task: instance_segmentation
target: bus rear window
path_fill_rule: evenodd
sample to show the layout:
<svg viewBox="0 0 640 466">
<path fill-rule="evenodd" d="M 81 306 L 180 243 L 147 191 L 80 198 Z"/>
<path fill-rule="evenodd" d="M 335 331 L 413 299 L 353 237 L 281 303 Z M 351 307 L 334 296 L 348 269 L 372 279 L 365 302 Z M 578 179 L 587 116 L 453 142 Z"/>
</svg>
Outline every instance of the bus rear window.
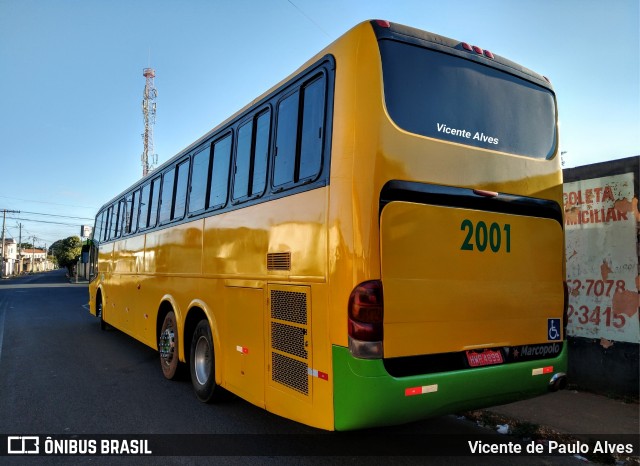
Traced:
<svg viewBox="0 0 640 466">
<path fill-rule="evenodd" d="M 442 52 L 391 40 L 379 41 L 382 58 L 385 100 L 390 117 L 400 127 L 409 132 L 443 140 L 540 159 L 548 159 L 554 155 L 556 140 L 556 114 L 554 96 L 551 91 L 526 80 L 489 66 Z"/>
</svg>

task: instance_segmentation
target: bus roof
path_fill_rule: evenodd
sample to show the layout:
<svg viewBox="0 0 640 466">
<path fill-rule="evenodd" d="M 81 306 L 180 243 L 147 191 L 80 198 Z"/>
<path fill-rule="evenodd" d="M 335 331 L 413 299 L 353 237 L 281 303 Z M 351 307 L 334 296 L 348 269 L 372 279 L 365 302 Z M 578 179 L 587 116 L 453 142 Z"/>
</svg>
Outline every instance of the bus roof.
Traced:
<svg viewBox="0 0 640 466">
<path fill-rule="evenodd" d="M 483 64 L 496 67 L 529 80 L 534 80 L 536 84 L 552 90 L 549 80 L 545 77 L 529 69 L 503 57 L 482 48 L 430 32 L 391 22 L 374 19 L 371 23 L 378 40 L 389 39 L 412 43 L 455 54 L 471 60 L 477 61 Z"/>
</svg>

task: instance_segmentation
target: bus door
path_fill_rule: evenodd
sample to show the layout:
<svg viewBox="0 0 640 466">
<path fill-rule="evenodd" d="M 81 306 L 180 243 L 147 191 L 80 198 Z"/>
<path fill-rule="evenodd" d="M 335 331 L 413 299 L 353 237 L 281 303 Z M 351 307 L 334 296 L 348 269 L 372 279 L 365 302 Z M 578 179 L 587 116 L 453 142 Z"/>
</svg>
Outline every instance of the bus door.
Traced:
<svg viewBox="0 0 640 466">
<path fill-rule="evenodd" d="M 230 390 L 253 404 L 264 407 L 265 340 L 264 331 L 264 289 L 243 281 L 227 280 L 226 287 L 227 296 L 226 349 L 223 353 L 225 358 L 225 378 Z"/>
</svg>

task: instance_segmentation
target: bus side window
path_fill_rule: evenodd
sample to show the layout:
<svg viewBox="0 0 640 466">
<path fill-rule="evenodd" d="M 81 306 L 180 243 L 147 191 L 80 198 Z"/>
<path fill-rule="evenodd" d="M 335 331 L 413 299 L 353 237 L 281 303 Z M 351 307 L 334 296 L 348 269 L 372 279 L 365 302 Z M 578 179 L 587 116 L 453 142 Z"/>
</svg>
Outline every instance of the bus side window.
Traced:
<svg viewBox="0 0 640 466">
<path fill-rule="evenodd" d="M 140 190 L 136 190 L 133 194 L 133 198 L 131 218 L 131 222 L 130 233 L 135 233 L 138 228 L 138 220 L 140 200 Z"/>
<path fill-rule="evenodd" d="M 101 211 L 97 216 L 95 225 L 92 237 L 94 241 L 99 242 L 102 240 L 103 236 L 104 221 L 105 211 Z"/>
<path fill-rule="evenodd" d="M 293 182 L 295 174 L 295 164 L 297 141 L 298 111 L 299 103 L 299 92 L 297 91 L 281 101 L 278 105 L 276 136 L 276 148 L 275 157 L 274 178 L 273 182 L 274 186 L 279 186 Z"/>
<path fill-rule="evenodd" d="M 323 134 L 323 130 L 325 111 L 325 78 L 323 74 L 303 88 L 303 112 L 300 155 L 299 174 L 296 181 L 300 180 L 313 179 L 319 174 L 322 162 Z"/>
<path fill-rule="evenodd" d="M 275 187 L 296 183 L 315 180 L 321 169 L 324 133 L 326 77 L 321 74 L 305 84 L 298 90 L 281 101 L 278 106 L 274 176 L 273 183 Z"/>
<path fill-rule="evenodd" d="M 131 223 L 133 208 L 133 194 L 129 194 L 126 198 L 124 204 L 123 222 L 123 226 L 122 235 L 127 235 L 131 233 L 131 227 L 132 223 Z"/>
<path fill-rule="evenodd" d="M 110 226 L 109 231 L 109 239 L 115 239 L 117 235 L 117 205 L 112 205 L 109 209 L 109 222 Z"/>
<path fill-rule="evenodd" d="M 149 214 L 148 227 L 151 228 L 155 226 L 157 222 L 158 214 L 158 205 L 160 197 L 160 188 L 161 178 L 157 176 L 152 182 L 151 187 L 151 191 L 149 203 Z"/>
<path fill-rule="evenodd" d="M 253 134 L 253 119 L 243 125 L 238 129 L 237 136 L 236 163 L 234 173 L 233 198 L 238 199 L 249 196 L 249 185 L 251 165 L 251 157 Z"/>
<path fill-rule="evenodd" d="M 255 197 L 263 193 L 266 183 L 266 172 L 269 147 L 270 119 L 270 112 L 267 110 L 254 117 L 239 128 L 238 133 L 236 160 L 234 179 L 233 196 L 234 200 Z"/>
<path fill-rule="evenodd" d="M 105 215 L 105 224 L 104 228 L 103 239 L 104 241 L 108 241 L 110 238 L 111 216 L 112 207 L 111 206 L 107 208 Z"/>
<path fill-rule="evenodd" d="M 162 224 L 171 220 L 171 212 L 174 190 L 176 169 L 173 168 L 163 174 L 162 181 L 162 190 L 160 206 L 159 223 Z"/>
<path fill-rule="evenodd" d="M 227 199 L 230 161 L 232 142 L 231 133 L 213 144 L 213 166 L 211 178 L 211 183 L 208 206 L 210 208 L 222 208 L 226 203 Z"/>
<path fill-rule="evenodd" d="M 148 228 L 149 207 L 150 201 L 151 185 L 148 183 L 144 185 L 141 191 L 139 223 L 140 230 Z"/>
<path fill-rule="evenodd" d="M 269 153 L 270 123 L 271 112 L 268 110 L 258 116 L 255 122 L 255 138 L 251 188 L 251 195 L 261 195 L 264 191 L 266 186 L 267 164 Z"/>
<path fill-rule="evenodd" d="M 186 201 L 188 182 L 190 163 L 190 158 L 178 164 L 177 171 L 175 193 L 175 199 L 172 211 L 171 220 L 178 220 L 183 218 L 186 210 Z"/>
<path fill-rule="evenodd" d="M 124 219 L 126 216 L 126 204 L 124 200 L 120 200 L 118 204 L 116 224 L 115 237 L 118 238 L 123 235 L 123 229 Z"/>
<path fill-rule="evenodd" d="M 189 214 L 203 210 L 207 207 L 206 203 L 207 199 L 207 189 L 210 178 L 210 170 L 211 146 L 207 146 L 195 154 L 193 158 L 190 193 L 189 194 Z"/>
</svg>

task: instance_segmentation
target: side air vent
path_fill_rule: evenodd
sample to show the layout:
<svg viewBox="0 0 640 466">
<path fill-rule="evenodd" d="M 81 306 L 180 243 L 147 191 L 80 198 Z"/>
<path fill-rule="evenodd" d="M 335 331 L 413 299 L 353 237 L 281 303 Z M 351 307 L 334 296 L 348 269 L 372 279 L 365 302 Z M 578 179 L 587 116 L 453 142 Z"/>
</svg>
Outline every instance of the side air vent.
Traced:
<svg viewBox="0 0 640 466">
<path fill-rule="evenodd" d="M 277 253 L 267 253 L 267 270 L 280 270 L 289 271 L 291 268 L 291 252 L 281 252 Z"/>
</svg>

